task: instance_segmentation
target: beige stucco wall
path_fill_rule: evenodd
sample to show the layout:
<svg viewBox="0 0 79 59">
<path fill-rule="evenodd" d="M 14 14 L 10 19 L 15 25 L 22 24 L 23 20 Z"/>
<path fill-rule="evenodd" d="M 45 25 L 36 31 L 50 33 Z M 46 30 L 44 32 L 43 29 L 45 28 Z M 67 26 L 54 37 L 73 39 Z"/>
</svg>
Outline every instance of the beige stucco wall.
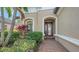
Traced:
<svg viewBox="0 0 79 59">
<path fill-rule="evenodd" d="M 6 19 L 8 20 L 6 21 L 7 20 L 4 21 L 6 26 L 7 26 L 7 30 L 11 29 L 10 28 L 11 20 Z M 1 20 L 2 18 L 0 16 L 0 33 L 1 31 Z"/>
<path fill-rule="evenodd" d="M 61 34 L 67 35 L 67 36 L 79 39 L 79 8 L 77 7 L 69 7 L 67 8 L 63 8 L 63 10 L 61 10 L 60 14 L 58 16 L 58 33 Z"/>
<path fill-rule="evenodd" d="M 58 34 L 56 35 L 55 36 L 55 40 L 57 41 L 65 47 L 68 51 L 75 52 L 79 52 L 79 40 L 78 42 L 79 36 L 79 8 L 77 7 L 67 7 L 63 8 L 60 8 L 57 14 L 58 19 L 57 20 L 57 30 Z"/>
<path fill-rule="evenodd" d="M 28 18 L 32 18 L 34 21 L 34 31 L 39 31 L 43 32 L 43 20 L 48 17 L 55 17 L 54 13 L 53 15 L 53 10 L 51 9 L 47 10 L 41 10 L 37 12 L 33 13 L 30 13 L 26 14 L 27 19 Z"/>
<path fill-rule="evenodd" d="M 37 23 L 37 13 L 28 13 L 27 12 L 26 17 L 32 19 L 34 22 L 34 31 L 37 31 L 38 24 Z"/>
<path fill-rule="evenodd" d="M 39 11 L 38 14 L 38 19 L 39 31 L 42 31 L 43 25 L 42 23 L 45 18 L 50 17 L 54 17 L 56 15 L 53 14 L 53 10 L 51 9 L 52 10 L 47 10 Z"/>
</svg>

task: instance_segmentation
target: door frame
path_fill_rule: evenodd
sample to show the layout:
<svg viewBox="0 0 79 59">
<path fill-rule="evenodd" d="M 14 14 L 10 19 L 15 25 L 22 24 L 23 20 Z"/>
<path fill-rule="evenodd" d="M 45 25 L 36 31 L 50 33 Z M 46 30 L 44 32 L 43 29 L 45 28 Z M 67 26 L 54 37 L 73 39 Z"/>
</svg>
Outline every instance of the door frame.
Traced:
<svg viewBox="0 0 79 59">
<path fill-rule="evenodd" d="M 42 22 L 42 27 L 41 25 L 42 29 L 43 36 L 45 36 L 44 31 L 44 21 L 45 19 L 50 17 L 55 18 L 55 34 L 59 33 L 57 31 L 57 17 L 55 16 L 45 16 L 47 17 L 43 17 Z"/>
</svg>

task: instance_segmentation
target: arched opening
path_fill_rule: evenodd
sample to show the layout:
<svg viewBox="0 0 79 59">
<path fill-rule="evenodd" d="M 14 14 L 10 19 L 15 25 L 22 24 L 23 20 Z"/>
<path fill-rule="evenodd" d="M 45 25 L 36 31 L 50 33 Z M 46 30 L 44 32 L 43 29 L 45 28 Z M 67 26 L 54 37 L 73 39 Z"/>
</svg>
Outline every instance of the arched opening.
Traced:
<svg viewBox="0 0 79 59">
<path fill-rule="evenodd" d="M 45 38 L 54 38 L 54 35 L 56 31 L 54 30 L 56 30 L 55 27 L 55 18 L 53 17 L 48 17 L 44 19 L 44 34 Z"/>
<path fill-rule="evenodd" d="M 27 25 L 27 32 L 32 32 L 33 30 L 33 23 L 32 19 L 27 19 L 23 22 Z"/>
</svg>

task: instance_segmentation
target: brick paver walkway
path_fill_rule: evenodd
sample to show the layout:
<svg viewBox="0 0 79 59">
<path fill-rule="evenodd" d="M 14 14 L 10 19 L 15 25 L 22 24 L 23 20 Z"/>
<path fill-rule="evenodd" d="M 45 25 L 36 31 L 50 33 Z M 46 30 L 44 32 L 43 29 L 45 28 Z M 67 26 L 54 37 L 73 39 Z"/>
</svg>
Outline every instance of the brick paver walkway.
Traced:
<svg viewBox="0 0 79 59">
<path fill-rule="evenodd" d="M 60 44 L 54 39 L 47 39 L 45 40 L 41 43 L 39 48 L 38 51 L 39 52 L 67 52 L 67 50 Z"/>
</svg>

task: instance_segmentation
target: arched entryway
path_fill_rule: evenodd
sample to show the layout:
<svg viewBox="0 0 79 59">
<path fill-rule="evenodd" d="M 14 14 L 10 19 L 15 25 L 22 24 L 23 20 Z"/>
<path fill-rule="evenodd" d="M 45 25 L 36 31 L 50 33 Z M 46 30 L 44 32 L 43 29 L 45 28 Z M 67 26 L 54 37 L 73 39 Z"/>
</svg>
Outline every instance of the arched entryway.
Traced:
<svg viewBox="0 0 79 59">
<path fill-rule="evenodd" d="M 27 32 L 32 32 L 33 30 L 33 20 L 29 18 L 24 21 L 25 25 L 27 25 Z"/>
<path fill-rule="evenodd" d="M 56 27 L 55 22 L 55 18 L 53 17 L 48 17 L 44 19 L 44 34 L 45 38 L 54 38 L 54 35 L 56 31 L 54 30 L 56 30 L 55 25 Z"/>
</svg>

